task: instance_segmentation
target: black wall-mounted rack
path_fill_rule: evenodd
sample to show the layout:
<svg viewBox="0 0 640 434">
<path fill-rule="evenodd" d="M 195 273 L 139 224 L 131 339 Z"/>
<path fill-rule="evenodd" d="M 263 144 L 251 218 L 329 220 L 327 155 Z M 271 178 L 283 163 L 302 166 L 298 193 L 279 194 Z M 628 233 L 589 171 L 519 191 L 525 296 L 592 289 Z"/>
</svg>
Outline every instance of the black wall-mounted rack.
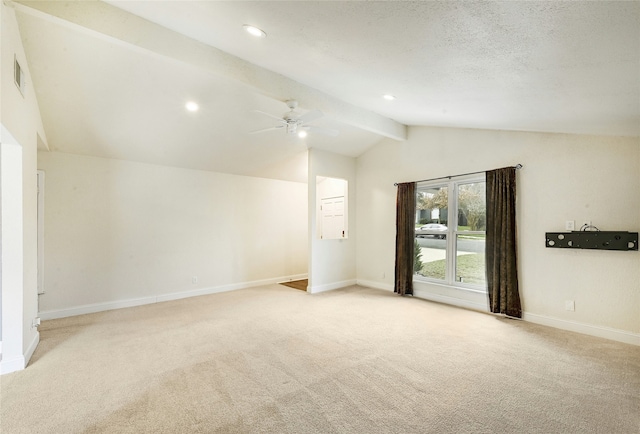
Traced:
<svg viewBox="0 0 640 434">
<path fill-rule="evenodd" d="M 638 251 L 638 232 L 610 231 L 574 231 L 570 232 L 546 232 L 546 247 L 551 248 L 595 249 L 604 250 L 633 251 Z"/>
</svg>

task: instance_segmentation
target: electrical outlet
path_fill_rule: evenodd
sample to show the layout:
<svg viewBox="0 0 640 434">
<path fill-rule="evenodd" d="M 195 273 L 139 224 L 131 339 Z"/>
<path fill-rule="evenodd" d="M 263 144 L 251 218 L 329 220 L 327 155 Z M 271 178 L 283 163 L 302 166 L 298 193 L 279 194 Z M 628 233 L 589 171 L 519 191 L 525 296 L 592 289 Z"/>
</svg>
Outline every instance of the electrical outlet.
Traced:
<svg viewBox="0 0 640 434">
<path fill-rule="evenodd" d="M 573 220 L 567 220 L 565 223 L 565 229 L 568 230 L 572 231 L 575 230 L 575 221 Z"/>
<path fill-rule="evenodd" d="M 193 276 L 192 279 L 192 284 L 197 284 L 198 282 L 198 278 L 197 276 Z"/>
<path fill-rule="evenodd" d="M 565 303 L 565 310 L 570 311 L 575 311 L 575 302 L 572 300 L 566 300 Z"/>
</svg>

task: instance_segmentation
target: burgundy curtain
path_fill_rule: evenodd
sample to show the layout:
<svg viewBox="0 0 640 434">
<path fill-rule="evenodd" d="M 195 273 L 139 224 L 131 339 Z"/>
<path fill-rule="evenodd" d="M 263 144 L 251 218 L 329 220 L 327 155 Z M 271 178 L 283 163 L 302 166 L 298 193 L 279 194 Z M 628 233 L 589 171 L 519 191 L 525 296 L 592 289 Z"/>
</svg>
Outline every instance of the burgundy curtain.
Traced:
<svg viewBox="0 0 640 434">
<path fill-rule="evenodd" d="M 489 303 L 491 312 L 498 313 L 517 318 L 521 318 L 522 314 L 518 285 L 517 266 L 516 219 L 516 170 L 513 166 L 486 172 L 486 218 L 487 222 L 486 235 L 486 265 Z"/>
<path fill-rule="evenodd" d="M 398 184 L 397 189 L 396 218 L 396 247 L 395 270 L 395 279 L 394 292 L 400 295 L 413 295 L 413 290 L 412 285 L 413 277 L 415 224 L 416 194 L 416 182 Z"/>
</svg>

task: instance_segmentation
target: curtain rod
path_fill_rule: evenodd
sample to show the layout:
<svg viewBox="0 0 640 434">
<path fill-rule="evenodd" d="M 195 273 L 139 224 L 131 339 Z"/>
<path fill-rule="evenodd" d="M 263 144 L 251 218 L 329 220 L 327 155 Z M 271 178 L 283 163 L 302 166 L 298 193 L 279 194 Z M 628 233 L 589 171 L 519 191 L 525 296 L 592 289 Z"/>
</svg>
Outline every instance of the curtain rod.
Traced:
<svg viewBox="0 0 640 434">
<path fill-rule="evenodd" d="M 423 182 L 438 180 L 443 179 L 450 179 L 456 177 L 460 177 L 475 174 L 486 173 L 486 171 L 479 171 L 475 172 L 471 172 L 463 174 L 457 175 L 452 175 L 441 177 L 416 181 L 415 180 L 416 183 Z M 522 169 L 523 165 L 518 163 L 517 165 L 513 166 L 516 170 Z M 398 183 L 394 183 L 394 187 L 398 185 Z"/>
</svg>

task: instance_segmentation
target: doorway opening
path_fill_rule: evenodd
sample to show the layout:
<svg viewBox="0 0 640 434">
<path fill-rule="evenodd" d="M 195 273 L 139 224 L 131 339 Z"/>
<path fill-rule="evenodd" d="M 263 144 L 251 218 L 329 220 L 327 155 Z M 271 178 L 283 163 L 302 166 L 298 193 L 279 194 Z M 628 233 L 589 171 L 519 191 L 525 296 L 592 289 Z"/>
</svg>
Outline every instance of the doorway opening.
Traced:
<svg viewBox="0 0 640 434">
<path fill-rule="evenodd" d="M 298 280 L 286 282 L 281 282 L 280 284 L 285 286 L 299 290 L 305 291 L 306 293 L 308 284 L 308 279 L 300 279 L 302 280 Z"/>
</svg>

